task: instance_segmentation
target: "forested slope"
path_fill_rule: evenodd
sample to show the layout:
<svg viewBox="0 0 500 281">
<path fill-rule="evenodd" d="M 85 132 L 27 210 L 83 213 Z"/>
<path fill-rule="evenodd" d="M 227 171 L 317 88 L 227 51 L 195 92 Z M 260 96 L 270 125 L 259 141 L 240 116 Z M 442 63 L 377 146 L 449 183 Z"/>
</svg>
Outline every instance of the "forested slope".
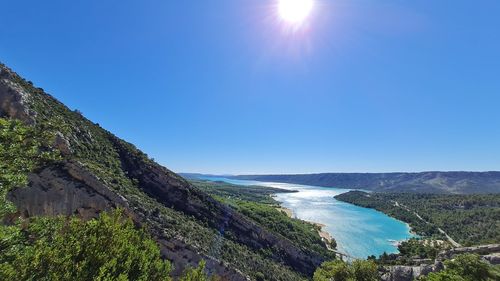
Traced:
<svg viewBox="0 0 500 281">
<path fill-rule="evenodd" d="M 500 243 L 500 195 L 449 195 L 427 194 L 367 193 L 359 191 L 352 191 L 336 196 L 336 199 L 361 206 L 376 209 L 410 224 L 414 231 L 423 236 L 446 238 L 438 231 L 439 227 L 455 240 L 464 245 L 473 245 L 495 243 Z"/>
</svg>

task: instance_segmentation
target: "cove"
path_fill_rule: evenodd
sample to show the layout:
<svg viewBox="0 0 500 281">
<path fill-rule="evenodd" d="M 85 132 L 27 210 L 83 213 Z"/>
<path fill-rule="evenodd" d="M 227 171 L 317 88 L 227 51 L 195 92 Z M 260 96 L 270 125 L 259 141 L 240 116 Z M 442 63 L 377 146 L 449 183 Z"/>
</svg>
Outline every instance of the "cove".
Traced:
<svg viewBox="0 0 500 281">
<path fill-rule="evenodd" d="M 320 223 L 325 225 L 324 229 L 336 239 L 339 251 L 353 257 L 363 259 L 371 255 L 377 256 L 385 252 L 394 253 L 398 252 L 395 242 L 408 239 L 415 236 L 410 231 L 410 227 L 405 223 L 388 216 L 376 210 L 360 207 L 337 200 L 333 196 L 349 191 L 349 189 L 300 185 L 295 184 L 253 181 L 247 180 L 239 180 L 221 177 L 207 176 L 200 176 L 200 179 L 212 181 L 220 181 L 243 186 L 255 185 L 266 186 L 298 191 L 293 193 L 280 193 L 274 195 L 275 199 L 280 202 L 282 206 L 292 210 L 295 217 L 303 220 Z"/>
</svg>

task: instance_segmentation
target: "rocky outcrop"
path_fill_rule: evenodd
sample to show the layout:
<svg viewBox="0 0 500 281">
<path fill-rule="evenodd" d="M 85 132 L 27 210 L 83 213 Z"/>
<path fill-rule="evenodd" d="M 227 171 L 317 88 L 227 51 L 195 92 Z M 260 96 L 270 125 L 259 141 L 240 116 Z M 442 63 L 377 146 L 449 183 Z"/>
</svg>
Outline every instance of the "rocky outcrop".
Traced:
<svg viewBox="0 0 500 281">
<path fill-rule="evenodd" d="M 482 258 L 486 261 L 493 265 L 500 265 L 500 253 L 496 253 L 492 254 L 484 255 Z"/>
<path fill-rule="evenodd" d="M 490 244 L 488 245 L 484 245 L 469 247 L 464 247 L 454 248 L 450 250 L 443 251 L 438 254 L 437 259 L 438 260 L 450 259 L 457 255 L 470 253 L 468 254 L 477 254 L 482 256 L 496 253 L 500 253 L 500 244 Z"/>
<path fill-rule="evenodd" d="M 6 116 L 12 118 L 18 119 L 30 124 L 34 123 L 34 119 L 33 116 L 37 114 L 29 109 L 25 105 L 28 101 L 29 95 L 18 85 L 11 81 L 13 74 L 11 70 L 0 64 L 0 117 Z"/>
<path fill-rule="evenodd" d="M 57 132 L 55 136 L 54 142 L 53 146 L 61 152 L 62 154 L 66 156 L 71 154 L 72 152 L 71 146 L 69 141 L 68 140 L 61 132 Z"/>
<path fill-rule="evenodd" d="M 455 248 L 440 252 L 435 260 L 434 264 L 414 266 L 406 266 L 402 265 L 390 266 L 386 266 L 382 272 L 382 281 L 412 281 L 419 277 L 419 276 L 426 275 L 432 272 L 437 272 L 444 269 L 443 260 L 453 259 L 456 256 L 462 254 L 476 254 L 481 256 L 483 260 L 493 265 L 500 264 L 500 244 L 492 244 L 488 245 L 484 245 L 472 247 L 465 247 Z"/>
<path fill-rule="evenodd" d="M 439 271 L 443 269 L 443 265 L 441 262 L 437 262 L 433 265 L 406 266 L 401 265 L 393 266 L 389 266 L 385 267 L 381 277 L 382 281 L 412 281 L 420 276 L 430 274 L 428 273 Z"/>
<path fill-rule="evenodd" d="M 77 163 L 71 162 L 64 162 L 43 169 L 37 173 L 33 173 L 29 175 L 29 183 L 28 187 L 20 188 L 14 190 L 8 195 L 8 199 L 15 204 L 20 215 L 24 217 L 41 216 L 76 215 L 84 219 L 88 219 L 96 217 L 100 212 L 118 207 L 128 210 L 127 203 L 125 200 L 111 191 L 96 178 Z"/>
</svg>

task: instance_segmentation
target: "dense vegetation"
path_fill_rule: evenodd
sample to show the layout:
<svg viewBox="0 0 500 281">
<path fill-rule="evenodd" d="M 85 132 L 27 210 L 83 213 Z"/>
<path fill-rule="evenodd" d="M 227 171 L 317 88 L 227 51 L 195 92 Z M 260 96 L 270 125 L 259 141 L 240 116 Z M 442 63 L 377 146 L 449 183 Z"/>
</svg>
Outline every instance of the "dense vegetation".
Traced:
<svg viewBox="0 0 500 281">
<path fill-rule="evenodd" d="M 23 185 L 27 183 L 27 174 L 38 167 L 51 161 L 57 161 L 60 157 L 58 152 L 50 147 L 51 143 L 55 137 L 45 130 L 23 125 L 21 121 L 0 118 L 0 215 L 1 218 L 15 210 L 14 206 L 6 199 L 7 193 L 14 188 Z"/>
<path fill-rule="evenodd" d="M 494 243 L 500 243 L 500 194 L 486 195 L 449 195 L 427 194 L 383 193 L 368 193 L 357 191 L 352 191 L 335 197 L 340 200 L 361 206 L 376 209 L 396 218 L 409 223 L 413 230 L 419 235 L 444 239 L 442 234 L 436 228 L 440 228 L 457 241 L 463 245 L 470 245 Z M 421 220 L 416 214 L 422 218 Z"/>
<path fill-rule="evenodd" d="M 325 243 L 317 232 L 320 230 L 319 226 L 313 224 L 302 220 L 291 218 L 284 212 L 279 210 L 279 203 L 270 196 L 274 193 L 281 192 L 293 192 L 274 188 L 259 186 L 253 186 L 243 187 L 221 182 L 191 181 L 194 185 L 210 194 L 214 196 L 219 200 L 231 206 L 254 221 L 271 231 L 282 236 L 303 247 L 318 253 L 327 259 L 334 259 L 334 254 L 325 247 Z M 335 240 L 333 240 L 330 246 L 335 247 Z M 265 255 L 272 255 L 268 251 Z"/>
<path fill-rule="evenodd" d="M 373 261 L 369 261 L 357 260 L 351 263 L 347 263 L 343 261 L 339 260 L 333 260 L 335 261 L 325 262 L 319 267 L 314 274 L 313 279 L 315 281 L 376 281 L 380 280 L 378 271 L 377 266 Z"/>
<path fill-rule="evenodd" d="M 500 266 L 493 266 L 483 261 L 479 256 L 472 254 L 463 254 L 457 256 L 453 259 L 445 261 L 445 269 L 439 272 L 431 273 L 427 276 L 422 276 L 417 279 L 420 281 L 489 281 L 500 280 Z M 313 281 L 376 281 L 380 280 L 380 274 L 379 269 L 376 263 L 370 260 L 357 260 L 351 263 L 347 263 L 340 260 L 331 261 L 323 263 L 316 271 L 313 277 Z"/>
<path fill-rule="evenodd" d="M 378 257 L 372 256 L 368 257 L 368 259 L 373 260 L 378 264 L 387 265 L 412 265 L 415 263 L 415 259 L 420 260 L 424 260 L 426 259 L 432 261 L 435 259 L 440 251 L 445 250 L 449 248 L 449 244 L 443 241 L 428 239 L 412 238 L 406 241 L 402 241 L 398 246 L 399 253 L 395 254 L 390 254 L 384 253 Z"/>
<path fill-rule="evenodd" d="M 119 210 L 109 214 L 103 213 L 99 218 L 84 222 L 77 218 L 36 218 L 18 227 L 9 228 L 8 233 L 2 232 L 0 259 L 0 280 L 145 280 L 169 280 L 170 262 L 161 260 L 158 246 L 144 231 L 135 229 L 130 219 L 124 218 Z"/>
<path fill-rule="evenodd" d="M 435 273 L 431 273 L 426 277 L 419 278 L 422 281 L 491 281 L 500 280 L 500 268 L 497 266 L 492 266 L 481 260 L 479 256 L 471 254 L 458 255 L 455 259 L 445 261 L 445 270 Z"/>
<path fill-rule="evenodd" d="M 272 198 L 272 194 L 295 192 L 295 191 L 262 186 L 240 186 L 218 181 L 219 182 L 214 182 L 198 180 L 190 180 L 190 182 L 200 189 L 210 194 L 215 197 L 233 201 L 247 201 L 260 203 L 273 205 L 277 205 L 279 203 Z"/>
</svg>

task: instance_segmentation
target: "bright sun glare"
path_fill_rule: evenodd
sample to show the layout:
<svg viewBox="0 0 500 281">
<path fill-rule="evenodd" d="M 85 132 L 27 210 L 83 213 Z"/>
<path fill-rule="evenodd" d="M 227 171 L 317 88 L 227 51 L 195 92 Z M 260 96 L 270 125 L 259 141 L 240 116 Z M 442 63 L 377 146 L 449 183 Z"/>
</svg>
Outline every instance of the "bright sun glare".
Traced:
<svg viewBox="0 0 500 281">
<path fill-rule="evenodd" d="M 308 16 L 312 10 L 314 0 L 279 0 L 278 6 L 279 14 L 282 19 L 287 22 L 294 24 L 299 24 L 303 22 Z"/>
</svg>

